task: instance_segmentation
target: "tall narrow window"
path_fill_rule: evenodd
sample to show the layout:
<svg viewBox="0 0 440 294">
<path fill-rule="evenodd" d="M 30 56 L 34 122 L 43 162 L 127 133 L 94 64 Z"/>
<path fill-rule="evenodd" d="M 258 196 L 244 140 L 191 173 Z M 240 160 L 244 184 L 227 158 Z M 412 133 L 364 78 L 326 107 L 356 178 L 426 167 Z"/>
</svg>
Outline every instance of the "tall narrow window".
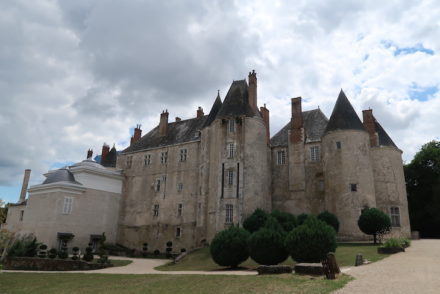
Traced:
<svg viewBox="0 0 440 294">
<path fill-rule="evenodd" d="M 159 204 L 155 204 L 153 210 L 153 216 L 159 216 Z"/>
<path fill-rule="evenodd" d="M 182 192 L 183 188 L 183 183 L 178 183 L 177 186 L 177 190 L 178 192 Z"/>
<path fill-rule="evenodd" d="M 391 207 L 390 209 L 391 219 L 391 223 L 392 227 L 400 227 L 400 212 L 399 207 Z"/>
<path fill-rule="evenodd" d="M 178 204 L 177 212 L 177 216 L 180 216 L 178 217 L 182 216 L 183 204 L 181 203 Z"/>
<path fill-rule="evenodd" d="M 22 210 L 21 209 L 20 214 L 19 220 L 22 221 L 23 221 L 24 214 L 24 210 Z"/>
<path fill-rule="evenodd" d="M 146 166 L 151 164 L 151 154 L 146 154 L 148 155 L 145 155 L 144 161 L 144 165 L 146 165 Z"/>
<path fill-rule="evenodd" d="M 286 162 L 286 151 L 284 150 L 280 150 L 282 151 L 277 151 L 277 164 L 280 165 L 284 165 Z"/>
<path fill-rule="evenodd" d="M 233 205 L 231 204 L 226 204 L 226 214 L 225 223 L 229 224 L 233 222 Z"/>
<path fill-rule="evenodd" d="M 72 197 L 64 197 L 63 210 L 63 214 L 71 214 L 72 211 L 73 199 Z"/>
<path fill-rule="evenodd" d="M 337 149 L 341 149 L 341 142 L 339 141 L 336 142 L 336 147 Z"/>
<path fill-rule="evenodd" d="M 230 119 L 229 121 L 228 119 L 228 131 L 231 133 L 235 132 L 235 121 L 234 119 Z"/>
<path fill-rule="evenodd" d="M 233 180 L 234 174 L 233 170 L 228 170 L 228 185 L 233 185 Z"/>
<path fill-rule="evenodd" d="M 310 157 L 311 161 L 320 161 L 320 151 L 319 146 L 313 146 L 311 147 L 310 148 Z"/>
<path fill-rule="evenodd" d="M 228 146 L 228 158 L 234 158 L 235 152 L 235 144 L 233 143 L 229 143 Z"/>
<path fill-rule="evenodd" d="M 182 229 L 179 227 L 177 227 L 176 230 L 176 238 L 180 238 L 182 234 Z"/>
<path fill-rule="evenodd" d="M 169 152 L 161 152 L 161 164 L 166 164 L 167 162 L 167 153 Z"/>
<path fill-rule="evenodd" d="M 156 179 L 155 191 L 158 192 L 160 191 L 161 187 L 161 181 L 160 179 Z"/>
<path fill-rule="evenodd" d="M 132 167 L 132 163 L 133 157 L 131 156 L 127 156 L 126 160 L 126 164 L 127 168 L 131 168 Z"/>
<path fill-rule="evenodd" d="M 180 162 L 185 162 L 187 159 L 187 149 L 180 149 Z"/>
</svg>

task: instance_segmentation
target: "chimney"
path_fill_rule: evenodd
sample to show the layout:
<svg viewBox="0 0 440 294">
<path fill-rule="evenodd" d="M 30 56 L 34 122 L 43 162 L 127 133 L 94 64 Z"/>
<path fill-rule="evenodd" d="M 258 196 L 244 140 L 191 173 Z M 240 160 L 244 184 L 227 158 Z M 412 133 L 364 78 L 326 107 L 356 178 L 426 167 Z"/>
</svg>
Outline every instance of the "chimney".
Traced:
<svg viewBox="0 0 440 294">
<path fill-rule="evenodd" d="M 378 146 L 378 135 L 375 128 L 375 120 L 373 114 L 373 110 L 371 109 L 367 109 L 369 110 L 363 110 L 363 123 L 369 135 L 370 141 L 370 145 L 371 147 Z"/>
<path fill-rule="evenodd" d="M 178 122 L 182 121 L 181 120 L 181 118 L 179 117 L 175 117 L 175 121 Z"/>
<path fill-rule="evenodd" d="M 19 201 L 19 203 L 23 203 L 26 199 L 26 195 L 29 182 L 30 175 L 31 171 L 30 169 L 26 169 L 24 175 L 22 187 L 20 196 Z"/>
<path fill-rule="evenodd" d="M 197 118 L 203 117 L 204 115 L 204 113 L 202 107 L 199 106 L 197 110 Z"/>
<path fill-rule="evenodd" d="M 87 152 L 87 159 L 91 159 L 93 155 L 93 150 L 91 149 L 90 148 Z"/>
<path fill-rule="evenodd" d="M 267 144 L 271 143 L 270 142 L 270 133 L 269 116 L 269 111 L 266 107 L 266 104 L 264 104 L 264 107 L 260 107 L 260 112 L 261 114 L 266 127 L 266 136 Z"/>
<path fill-rule="evenodd" d="M 298 143 L 303 141 L 302 135 L 303 121 L 302 112 L 301 97 L 296 97 L 298 98 L 292 98 L 291 101 L 292 112 L 291 125 L 292 130 L 291 131 L 291 139 L 292 143 Z"/>
<path fill-rule="evenodd" d="M 251 70 L 253 71 L 249 73 L 248 79 L 249 83 L 248 102 L 252 110 L 255 111 L 258 109 L 257 106 L 257 79 L 255 70 Z"/>
<path fill-rule="evenodd" d="M 169 114 L 167 110 L 166 110 L 161 113 L 159 127 L 159 133 L 161 137 L 165 136 L 167 135 L 168 119 Z"/>
<path fill-rule="evenodd" d="M 105 143 L 104 143 L 102 147 L 102 150 L 100 164 L 102 165 L 106 164 L 107 160 L 107 157 L 109 153 L 110 148 L 108 147 L 110 146 Z"/>
<path fill-rule="evenodd" d="M 131 145 L 136 142 L 141 138 L 142 131 L 140 127 L 142 126 L 139 123 L 134 130 L 134 135 L 131 137 L 130 144 Z"/>
</svg>

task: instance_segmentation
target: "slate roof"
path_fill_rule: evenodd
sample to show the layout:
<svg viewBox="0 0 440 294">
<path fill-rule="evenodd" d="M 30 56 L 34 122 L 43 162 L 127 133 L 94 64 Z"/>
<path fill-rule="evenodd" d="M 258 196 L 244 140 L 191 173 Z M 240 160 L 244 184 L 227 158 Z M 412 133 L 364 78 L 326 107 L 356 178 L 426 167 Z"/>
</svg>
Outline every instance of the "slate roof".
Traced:
<svg viewBox="0 0 440 294">
<path fill-rule="evenodd" d="M 379 144 L 381 146 L 389 146 L 393 147 L 398 148 L 390 137 L 376 119 L 374 118 L 375 127 L 377 134 L 378 132 Z"/>
<path fill-rule="evenodd" d="M 359 118 L 345 94 L 342 89 L 341 90 L 330 118 L 326 128 L 325 133 L 336 130 L 362 130 L 366 131 L 363 124 Z"/>
<path fill-rule="evenodd" d="M 251 108 L 248 102 L 248 86 L 246 80 L 233 81 L 230 87 L 221 107 L 216 117 L 217 118 L 235 117 L 236 116 L 246 115 L 248 117 L 253 117 L 256 113 Z"/>
<path fill-rule="evenodd" d="M 65 168 L 61 168 L 53 172 L 51 172 L 47 175 L 46 180 L 41 184 L 49 184 L 59 182 L 68 182 L 74 184 L 82 185 L 82 184 L 76 181 L 74 176 L 69 170 Z"/>
<path fill-rule="evenodd" d="M 218 113 L 222 106 L 222 102 L 220 97 L 219 94 L 218 94 L 210 111 L 207 118 L 204 123 L 203 128 L 209 126 L 215 119 Z"/>
<path fill-rule="evenodd" d="M 103 161 L 101 157 L 100 163 L 102 166 L 107 167 L 116 167 L 117 152 L 115 147 L 114 145 L 107 155 L 105 159 Z"/>
<path fill-rule="evenodd" d="M 162 137 L 159 134 L 159 126 L 157 126 L 138 141 L 121 152 L 123 153 L 132 152 L 141 150 L 187 142 L 195 141 L 199 140 L 199 136 L 196 136 L 196 133 L 201 130 L 208 116 L 204 116 L 199 118 L 194 118 L 186 120 L 182 120 L 177 122 L 168 123 L 167 131 L 167 135 Z"/>
<path fill-rule="evenodd" d="M 324 114 L 319 108 L 314 110 L 306 111 L 302 112 L 303 119 L 304 125 L 305 139 L 306 143 L 320 141 L 323 134 L 326 128 L 328 121 L 327 117 Z M 288 122 L 282 129 L 271 138 L 271 143 L 272 147 L 283 146 L 288 146 L 288 132 L 291 128 L 291 122 Z"/>
</svg>

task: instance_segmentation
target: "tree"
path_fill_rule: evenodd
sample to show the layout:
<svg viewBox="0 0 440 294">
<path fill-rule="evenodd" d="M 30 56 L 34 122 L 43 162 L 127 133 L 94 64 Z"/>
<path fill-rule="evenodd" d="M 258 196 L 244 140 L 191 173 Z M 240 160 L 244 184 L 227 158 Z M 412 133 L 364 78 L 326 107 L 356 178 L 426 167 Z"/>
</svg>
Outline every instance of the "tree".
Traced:
<svg viewBox="0 0 440 294">
<path fill-rule="evenodd" d="M 247 259 L 249 255 L 247 244 L 247 240 L 250 236 L 249 232 L 239 227 L 231 226 L 231 227 L 216 234 L 211 243 L 210 247 L 210 251 L 212 259 L 218 264 L 222 266 L 237 267 L 241 263 Z"/>
<path fill-rule="evenodd" d="M 248 232 L 252 233 L 257 231 L 262 227 L 264 226 L 267 220 L 268 216 L 268 215 L 264 210 L 260 209 L 256 209 L 243 223 L 243 228 L 247 230 Z"/>
<path fill-rule="evenodd" d="M 386 233 L 390 231 L 391 227 L 391 222 L 389 216 L 380 210 L 376 208 L 368 208 L 363 211 L 358 220 L 358 225 L 361 231 L 366 234 L 374 236 L 374 244 L 378 243 L 377 242 L 377 237 Z"/>
<path fill-rule="evenodd" d="M 5 223 L 6 221 L 8 209 L 5 205 L 5 202 L 0 197 L 0 224 Z"/>
<path fill-rule="evenodd" d="M 438 212 L 440 209 L 440 141 L 432 141 L 422 146 L 421 150 L 417 152 L 413 159 L 409 164 L 404 166 L 407 191 L 408 195 L 408 205 L 411 227 L 412 230 L 416 230 L 420 232 L 421 237 L 440 238 L 440 215 Z"/>
<path fill-rule="evenodd" d="M 270 215 L 270 216 L 275 218 L 284 230 L 284 231 L 289 232 L 295 227 L 296 227 L 297 223 L 296 217 L 292 214 L 286 212 L 282 212 L 278 210 L 274 210 Z"/>
<path fill-rule="evenodd" d="M 327 211 L 324 211 L 317 216 L 318 219 L 326 223 L 334 228 L 337 233 L 339 230 L 339 221 L 337 217 L 333 214 Z"/>
<path fill-rule="evenodd" d="M 249 250 L 249 254 L 252 259 L 258 263 L 264 265 L 275 265 L 279 263 L 284 261 L 288 257 L 288 253 L 285 247 L 284 240 L 285 242 L 286 233 L 282 226 L 278 222 L 274 217 L 269 217 L 264 227 L 259 230 L 251 235 L 248 241 Z"/>
</svg>

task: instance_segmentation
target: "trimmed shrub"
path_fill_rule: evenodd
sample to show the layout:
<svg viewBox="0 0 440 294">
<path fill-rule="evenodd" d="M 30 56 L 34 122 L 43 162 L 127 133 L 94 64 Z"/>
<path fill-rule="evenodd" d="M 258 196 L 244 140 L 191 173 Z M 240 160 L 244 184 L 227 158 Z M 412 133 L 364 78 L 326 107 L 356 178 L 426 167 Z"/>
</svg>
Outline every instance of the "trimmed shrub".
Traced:
<svg viewBox="0 0 440 294">
<path fill-rule="evenodd" d="M 142 251 L 142 255 L 143 257 L 147 257 L 148 255 L 148 243 L 143 243 Z"/>
<path fill-rule="evenodd" d="M 15 242 L 9 250 L 8 252 L 8 256 L 13 257 L 34 257 L 38 254 L 37 253 L 40 243 L 36 243 L 36 237 L 31 240 L 27 239 L 17 240 Z"/>
<path fill-rule="evenodd" d="M 157 248 L 154 252 L 154 255 L 158 256 L 159 254 L 160 256 L 160 252 Z"/>
<path fill-rule="evenodd" d="M 166 256 L 167 258 L 171 258 L 172 256 L 172 242 L 170 241 L 169 240 L 166 244 Z"/>
<path fill-rule="evenodd" d="M 60 259 L 64 259 L 68 258 L 68 252 L 67 243 L 63 241 L 62 244 L 60 251 L 58 251 L 58 256 Z"/>
<path fill-rule="evenodd" d="M 85 254 L 83 255 L 83 259 L 84 261 L 91 262 L 94 258 L 93 252 L 92 243 L 88 243 L 88 245 L 85 250 Z"/>
<path fill-rule="evenodd" d="M 80 249 L 76 246 L 72 248 L 72 252 L 73 256 L 70 258 L 73 260 L 78 260 L 79 256 L 78 257 L 79 250 Z"/>
<path fill-rule="evenodd" d="M 48 252 L 48 257 L 51 259 L 55 259 L 57 256 L 57 249 L 53 248 L 51 248 Z"/>
<path fill-rule="evenodd" d="M 358 220 L 358 225 L 360 230 L 364 233 L 369 235 L 373 235 L 374 239 L 374 244 L 378 243 L 377 242 L 377 236 L 381 237 L 384 234 L 388 233 L 391 229 L 391 221 L 388 215 L 376 208 L 368 208 L 363 211 Z"/>
<path fill-rule="evenodd" d="M 252 233 L 257 231 L 262 227 L 264 226 L 267 220 L 268 216 L 266 212 L 261 209 L 256 209 L 243 223 L 243 228 L 249 232 Z"/>
<path fill-rule="evenodd" d="M 312 216 L 309 216 L 303 224 L 293 230 L 287 235 L 285 243 L 287 249 L 293 259 L 298 262 L 319 262 L 326 257 L 329 252 L 335 252 L 336 247 L 336 232 L 332 227 Z"/>
<path fill-rule="evenodd" d="M 267 221 L 265 226 L 256 232 L 253 233 L 248 240 L 249 254 L 252 259 L 259 264 L 264 265 L 275 265 L 284 261 L 288 257 L 288 253 L 285 247 L 285 241 L 286 233 L 281 225 L 277 221 L 274 217 L 269 217 L 268 221 Z"/>
<path fill-rule="evenodd" d="M 276 210 L 275 210 L 269 215 L 275 218 L 284 230 L 284 231 L 289 232 L 294 228 L 297 226 L 297 220 L 295 216 L 293 214 Z"/>
<path fill-rule="evenodd" d="M 297 224 L 298 226 L 303 224 L 308 217 L 312 215 L 311 214 L 303 213 L 302 213 L 298 215 L 297 218 Z"/>
<path fill-rule="evenodd" d="M 47 256 L 47 245 L 43 244 L 42 244 L 39 246 L 38 257 L 42 258 L 46 258 Z"/>
<path fill-rule="evenodd" d="M 326 223 L 334 228 L 337 233 L 339 230 L 339 221 L 337 217 L 333 214 L 327 211 L 324 211 L 317 216 L 318 219 Z"/>
<path fill-rule="evenodd" d="M 403 244 L 402 244 L 401 240 L 400 240 L 396 238 L 390 238 L 384 242 L 383 247 L 388 248 L 403 248 Z"/>
<path fill-rule="evenodd" d="M 231 226 L 231 227 L 216 234 L 211 243 L 210 250 L 211 256 L 215 263 L 221 266 L 236 267 L 241 263 L 246 260 L 249 256 L 247 245 L 247 240 L 250 235 L 247 231 L 239 227 Z"/>
</svg>

